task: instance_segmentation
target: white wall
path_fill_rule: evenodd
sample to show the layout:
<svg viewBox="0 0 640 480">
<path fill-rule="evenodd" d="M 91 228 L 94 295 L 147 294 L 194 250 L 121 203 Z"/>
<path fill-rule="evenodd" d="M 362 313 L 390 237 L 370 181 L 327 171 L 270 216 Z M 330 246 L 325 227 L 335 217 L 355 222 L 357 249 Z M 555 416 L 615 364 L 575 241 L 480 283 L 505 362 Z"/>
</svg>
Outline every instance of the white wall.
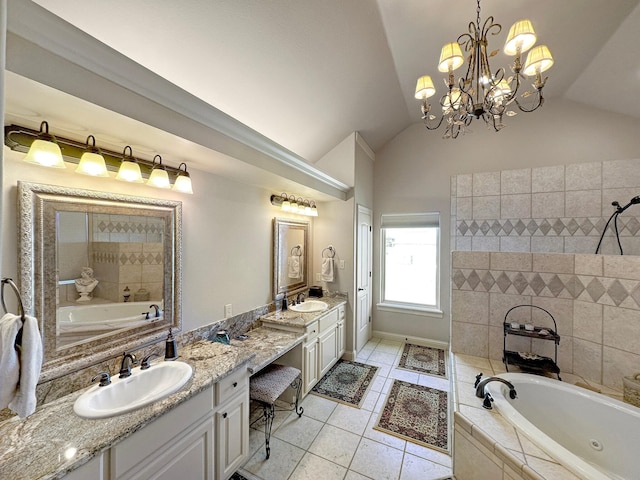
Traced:
<svg viewBox="0 0 640 480">
<path fill-rule="evenodd" d="M 374 285 L 379 285 L 378 269 L 380 256 L 378 228 L 381 214 L 437 211 L 441 212 L 441 249 L 441 305 L 445 315 L 444 320 L 411 315 L 404 315 L 373 310 L 374 330 L 409 335 L 413 335 L 446 341 L 449 337 L 450 297 L 450 177 L 457 174 L 493 171 L 518 168 L 623 159 L 637 158 L 640 151 L 640 121 L 598 110 L 573 102 L 550 98 L 540 110 L 527 114 L 522 113 L 506 120 L 507 127 L 498 133 L 486 130 L 482 122 L 474 121 L 472 127 L 475 133 L 453 140 L 442 140 L 442 131 L 430 132 L 419 122 L 404 130 L 376 154 L 374 181 L 374 263 Z M 379 288 L 375 289 L 374 302 L 379 301 Z"/>
<path fill-rule="evenodd" d="M 185 331 L 220 320 L 224 317 L 224 305 L 232 303 L 234 315 L 266 304 L 271 301 L 272 220 L 275 216 L 287 217 L 269 202 L 270 191 L 235 182 L 210 174 L 190 169 L 195 195 L 185 195 L 141 185 L 132 185 L 110 179 L 96 179 L 72 173 L 75 165 L 68 165 L 66 172 L 23 163 L 24 155 L 3 147 L 4 159 L 4 179 L 2 193 L 2 256 L 4 262 L 2 275 L 17 278 L 17 180 L 149 197 L 166 198 L 183 201 L 183 323 Z M 292 214 L 290 218 L 301 218 Z"/>
</svg>

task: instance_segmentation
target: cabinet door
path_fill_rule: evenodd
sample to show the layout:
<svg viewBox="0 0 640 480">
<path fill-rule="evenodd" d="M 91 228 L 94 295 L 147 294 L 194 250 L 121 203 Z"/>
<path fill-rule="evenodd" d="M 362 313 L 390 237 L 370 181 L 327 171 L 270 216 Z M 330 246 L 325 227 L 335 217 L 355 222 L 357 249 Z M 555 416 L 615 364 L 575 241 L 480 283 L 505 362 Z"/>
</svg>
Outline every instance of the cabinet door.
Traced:
<svg viewBox="0 0 640 480">
<path fill-rule="evenodd" d="M 317 382 L 319 380 L 318 371 L 318 341 L 317 338 L 312 341 L 307 343 L 303 346 L 304 364 L 303 372 L 304 376 L 303 380 L 304 392 L 305 394 L 309 392 Z"/>
<path fill-rule="evenodd" d="M 233 398 L 219 408 L 215 415 L 217 431 L 216 443 L 217 447 L 216 454 L 216 480 L 226 480 L 247 460 L 249 451 L 249 397 L 248 388 L 245 388 L 243 393 Z"/>
<path fill-rule="evenodd" d="M 337 325 L 337 353 L 338 351 L 337 358 L 340 359 L 345 352 L 346 348 L 345 337 L 345 325 L 344 321 L 339 321 Z"/>
<path fill-rule="evenodd" d="M 109 478 L 108 471 L 104 466 L 109 464 L 104 457 L 108 457 L 108 450 L 107 452 L 101 453 L 91 460 L 83 465 L 65 475 L 63 480 L 84 480 L 88 479 L 97 480 L 106 480 Z"/>
<path fill-rule="evenodd" d="M 319 338 L 319 355 L 320 369 L 319 378 L 322 378 L 325 374 L 333 365 L 337 359 L 337 331 L 335 327 L 323 333 Z"/>
</svg>

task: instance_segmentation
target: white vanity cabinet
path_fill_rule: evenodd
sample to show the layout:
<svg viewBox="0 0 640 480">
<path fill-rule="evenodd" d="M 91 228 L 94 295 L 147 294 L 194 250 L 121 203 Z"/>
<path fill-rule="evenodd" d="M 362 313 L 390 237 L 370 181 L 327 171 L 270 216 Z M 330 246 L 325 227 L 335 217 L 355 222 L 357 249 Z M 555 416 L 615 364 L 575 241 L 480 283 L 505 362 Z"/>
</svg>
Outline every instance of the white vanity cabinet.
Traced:
<svg viewBox="0 0 640 480">
<path fill-rule="evenodd" d="M 77 469 L 65 476 L 65 480 L 87 479 L 112 480 L 173 480 L 178 479 L 201 480 L 227 480 L 248 459 L 249 447 L 249 374 L 246 368 L 241 368 L 179 405 Z"/>
<path fill-rule="evenodd" d="M 338 318 L 336 331 L 337 353 L 337 358 L 340 359 L 344 354 L 346 350 L 345 325 L 345 305 L 338 306 Z"/>
<path fill-rule="evenodd" d="M 306 327 L 307 337 L 302 347 L 303 355 L 302 363 L 303 389 L 303 395 L 306 395 L 310 391 L 320 378 L 318 375 L 319 371 L 318 354 L 318 322 L 314 321 L 312 324 Z"/>
</svg>

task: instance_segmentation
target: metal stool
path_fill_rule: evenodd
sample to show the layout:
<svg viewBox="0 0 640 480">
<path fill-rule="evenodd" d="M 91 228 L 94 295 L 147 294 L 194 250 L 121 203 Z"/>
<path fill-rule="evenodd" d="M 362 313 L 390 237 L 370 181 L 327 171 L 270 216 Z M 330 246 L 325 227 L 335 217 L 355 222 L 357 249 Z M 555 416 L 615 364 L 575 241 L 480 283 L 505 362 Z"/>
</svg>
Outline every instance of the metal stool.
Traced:
<svg viewBox="0 0 640 480">
<path fill-rule="evenodd" d="M 286 389 L 290 386 L 296 390 L 294 410 L 299 418 L 303 412 L 303 408 L 298 406 L 302 384 L 301 371 L 294 367 L 275 364 L 271 364 L 250 378 L 250 399 L 259 402 L 263 407 L 263 416 L 265 423 L 266 459 L 270 458 L 270 438 L 275 410 L 274 404 L 278 397 L 284 393 Z"/>
</svg>

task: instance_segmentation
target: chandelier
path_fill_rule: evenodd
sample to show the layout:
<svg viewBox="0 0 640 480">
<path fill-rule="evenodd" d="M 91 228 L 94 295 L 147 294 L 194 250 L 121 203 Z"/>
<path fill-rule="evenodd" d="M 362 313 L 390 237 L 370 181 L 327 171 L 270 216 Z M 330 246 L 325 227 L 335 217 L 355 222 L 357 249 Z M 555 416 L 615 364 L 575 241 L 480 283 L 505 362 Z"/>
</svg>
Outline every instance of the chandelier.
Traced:
<svg viewBox="0 0 640 480">
<path fill-rule="evenodd" d="M 446 127 L 443 138 L 457 138 L 459 134 L 470 132 L 469 126 L 473 119 L 483 119 L 488 127 L 498 131 L 504 127 L 503 117 L 517 115 L 515 108 L 523 112 L 531 112 L 539 108 L 544 102 L 542 91 L 548 77 L 543 78 L 541 74 L 552 66 L 554 62 L 548 47 L 544 45 L 533 47 L 537 38 L 530 20 L 520 20 L 511 27 L 503 49 L 504 53 L 516 57 L 510 68 L 512 74 L 506 79 L 504 67 L 493 72 L 488 60 L 497 54 L 499 50 L 488 52 L 487 35 L 498 35 L 503 28 L 490 15 L 481 26 L 480 0 L 477 0 L 477 13 L 476 22 L 469 22 L 468 32 L 459 36 L 456 42 L 449 43 L 442 47 L 438 70 L 449 75 L 443 80 L 448 89 L 439 102 L 442 112 L 435 113 L 427 99 L 437 93 L 431 77 L 426 75 L 419 78 L 416 85 L 415 98 L 421 100 L 422 118 L 427 129 L 436 130 L 444 123 Z M 456 79 L 453 71 L 464 64 L 463 47 L 467 55 L 467 71 L 465 76 Z M 519 90 L 525 75 L 534 78 L 532 88 L 519 95 Z M 521 60 L 521 54 L 529 51 L 524 67 Z"/>
</svg>

